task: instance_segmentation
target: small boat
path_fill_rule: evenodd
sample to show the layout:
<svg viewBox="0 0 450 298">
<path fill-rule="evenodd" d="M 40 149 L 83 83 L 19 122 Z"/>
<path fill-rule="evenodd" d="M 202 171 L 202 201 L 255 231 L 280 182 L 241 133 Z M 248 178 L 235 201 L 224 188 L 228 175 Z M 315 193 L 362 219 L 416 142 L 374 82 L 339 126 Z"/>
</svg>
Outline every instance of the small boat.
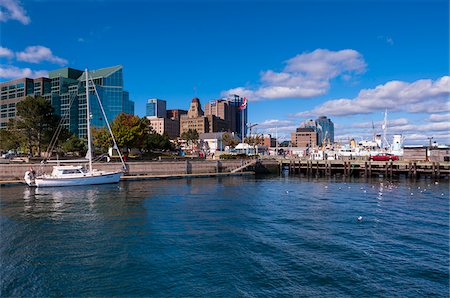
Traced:
<svg viewBox="0 0 450 298">
<path fill-rule="evenodd" d="M 88 163 L 88 169 L 81 165 L 69 165 L 63 166 L 59 164 L 53 167 L 52 173 L 48 175 L 47 174 L 36 176 L 35 172 L 30 167 L 30 170 L 25 172 L 24 180 L 29 186 L 42 187 L 57 187 L 70 186 L 93 185 L 101 184 L 118 183 L 126 168 L 122 155 L 119 150 L 99 97 L 97 91 L 93 82 L 91 83 L 96 95 L 107 126 L 112 138 L 114 144 L 114 148 L 118 151 L 121 162 L 122 162 L 123 170 L 119 171 L 101 171 L 92 168 L 92 156 L 91 152 L 92 144 L 92 140 L 90 130 L 90 117 L 87 118 L 88 155 L 87 153 Z M 89 74 L 86 68 L 86 95 L 87 115 L 90 115 L 89 98 Z"/>
</svg>

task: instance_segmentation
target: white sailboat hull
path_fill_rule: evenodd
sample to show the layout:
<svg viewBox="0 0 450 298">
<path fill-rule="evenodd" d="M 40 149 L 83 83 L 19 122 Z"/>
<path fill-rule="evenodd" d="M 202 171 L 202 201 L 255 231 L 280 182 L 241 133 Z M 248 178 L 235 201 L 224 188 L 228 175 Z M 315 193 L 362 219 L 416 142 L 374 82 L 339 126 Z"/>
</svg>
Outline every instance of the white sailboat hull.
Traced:
<svg viewBox="0 0 450 298">
<path fill-rule="evenodd" d="M 120 177 L 124 174 L 121 172 L 94 172 L 94 173 L 81 176 L 63 177 L 54 177 L 48 176 L 36 177 L 34 181 L 35 186 L 40 187 L 53 187 L 74 186 L 93 185 L 100 184 L 117 183 L 120 181 Z"/>
</svg>

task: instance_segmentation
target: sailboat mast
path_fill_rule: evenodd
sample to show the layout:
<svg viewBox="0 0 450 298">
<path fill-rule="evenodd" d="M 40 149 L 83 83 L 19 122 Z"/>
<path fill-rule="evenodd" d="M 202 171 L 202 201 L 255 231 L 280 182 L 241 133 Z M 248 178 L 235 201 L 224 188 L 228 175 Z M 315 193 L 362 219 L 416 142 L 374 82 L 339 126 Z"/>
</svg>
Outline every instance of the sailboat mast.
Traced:
<svg viewBox="0 0 450 298">
<path fill-rule="evenodd" d="M 86 87 L 86 117 L 87 129 L 88 147 L 88 151 L 89 169 L 89 173 L 92 173 L 92 151 L 91 153 L 92 144 L 90 126 L 90 113 L 89 94 L 89 88 L 88 71 L 86 67 L 85 71 Z"/>
</svg>

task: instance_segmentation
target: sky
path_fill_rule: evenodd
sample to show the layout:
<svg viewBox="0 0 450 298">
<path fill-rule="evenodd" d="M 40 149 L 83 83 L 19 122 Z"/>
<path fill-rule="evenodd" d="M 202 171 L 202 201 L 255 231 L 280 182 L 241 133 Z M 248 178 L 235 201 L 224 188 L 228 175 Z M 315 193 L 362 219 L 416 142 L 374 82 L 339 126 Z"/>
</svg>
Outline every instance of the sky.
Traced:
<svg viewBox="0 0 450 298">
<path fill-rule="evenodd" d="M 0 82 L 17 78 L 47 76 L 48 71 L 64 67 L 97 69 L 123 64 L 125 89 L 135 103 L 135 114 L 144 117 L 147 98 L 166 99 L 168 109 L 188 109 L 192 97 L 198 97 L 203 105 L 210 100 L 236 94 L 247 97 L 249 122 L 256 125 L 252 132 L 276 134 L 280 140 L 286 140 L 303 121 L 325 115 L 335 123 L 335 139 L 345 141 L 351 139 L 371 139 L 374 132 L 380 133 L 385 111 L 388 119 L 388 139 L 395 134 L 402 134 L 406 144 L 428 144 L 430 138 L 440 144 L 450 144 L 449 0 L 379 0 L 336 0 L 272 1 L 268 0 L 226 1 L 204 0 L 200 1 L 104 0 L 90 1 L 0 0 Z"/>
</svg>

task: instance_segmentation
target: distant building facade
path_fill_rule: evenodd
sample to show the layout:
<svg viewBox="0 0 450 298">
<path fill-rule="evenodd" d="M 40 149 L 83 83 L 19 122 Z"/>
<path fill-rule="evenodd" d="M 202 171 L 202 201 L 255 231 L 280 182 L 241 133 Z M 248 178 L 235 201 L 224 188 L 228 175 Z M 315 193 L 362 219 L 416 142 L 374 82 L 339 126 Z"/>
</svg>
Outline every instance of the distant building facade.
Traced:
<svg viewBox="0 0 450 298">
<path fill-rule="evenodd" d="M 304 147 L 313 148 L 317 146 L 318 146 L 318 134 L 314 128 L 303 128 L 301 127 L 296 129 L 296 132 L 292 132 L 291 135 L 291 146 L 294 147 Z"/>
<path fill-rule="evenodd" d="M 148 99 L 146 106 L 146 115 L 147 117 L 151 117 L 166 118 L 167 116 L 166 105 L 166 101 L 164 100 L 154 98 L 152 99 Z"/>
<path fill-rule="evenodd" d="M 242 110 L 239 108 L 243 103 L 243 99 L 237 95 L 232 96 L 224 99 L 219 99 L 213 100 L 209 102 L 205 105 L 205 115 L 213 115 L 221 119 L 226 122 L 227 128 L 225 131 L 234 132 L 242 136 L 242 132 L 246 138 L 247 134 L 247 123 L 248 107 Z M 243 123 L 244 125 L 244 130 L 243 127 Z"/>
<path fill-rule="evenodd" d="M 166 117 L 170 119 L 178 120 L 179 122 L 181 115 L 186 115 L 188 111 L 187 110 L 175 109 L 169 109 L 171 110 L 167 110 Z"/>
<path fill-rule="evenodd" d="M 322 145 L 322 142 L 325 141 L 325 143 L 333 144 L 334 142 L 334 124 L 330 119 L 325 116 L 321 116 L 316 119 L 316 123 L 321 127 L 320 135 L 318 136 L 319 138 L 319 144 Z"/>
<path fill-rule="evenodd" d="M 162 135 L 166 134 L 170 139 L 174 139 L 180 136 L 180 121 L 175 119 L 151 117 L 147 116 L 147 120 L 148 119 L 153 130 L 157 133 Z"/>
<path fill-rule="evenodd" d="M 180 135 L 186 132 L 190 129 L 196 130 L 199 134 L 202 133 L 228 131 L 228 122 L 214 115 L 205 115 L 201 107 L 200 100 L 197 98 L 193 98 L 191 102 L 190 107 L 186 115 L 180 115 Z"/>
</svg>

